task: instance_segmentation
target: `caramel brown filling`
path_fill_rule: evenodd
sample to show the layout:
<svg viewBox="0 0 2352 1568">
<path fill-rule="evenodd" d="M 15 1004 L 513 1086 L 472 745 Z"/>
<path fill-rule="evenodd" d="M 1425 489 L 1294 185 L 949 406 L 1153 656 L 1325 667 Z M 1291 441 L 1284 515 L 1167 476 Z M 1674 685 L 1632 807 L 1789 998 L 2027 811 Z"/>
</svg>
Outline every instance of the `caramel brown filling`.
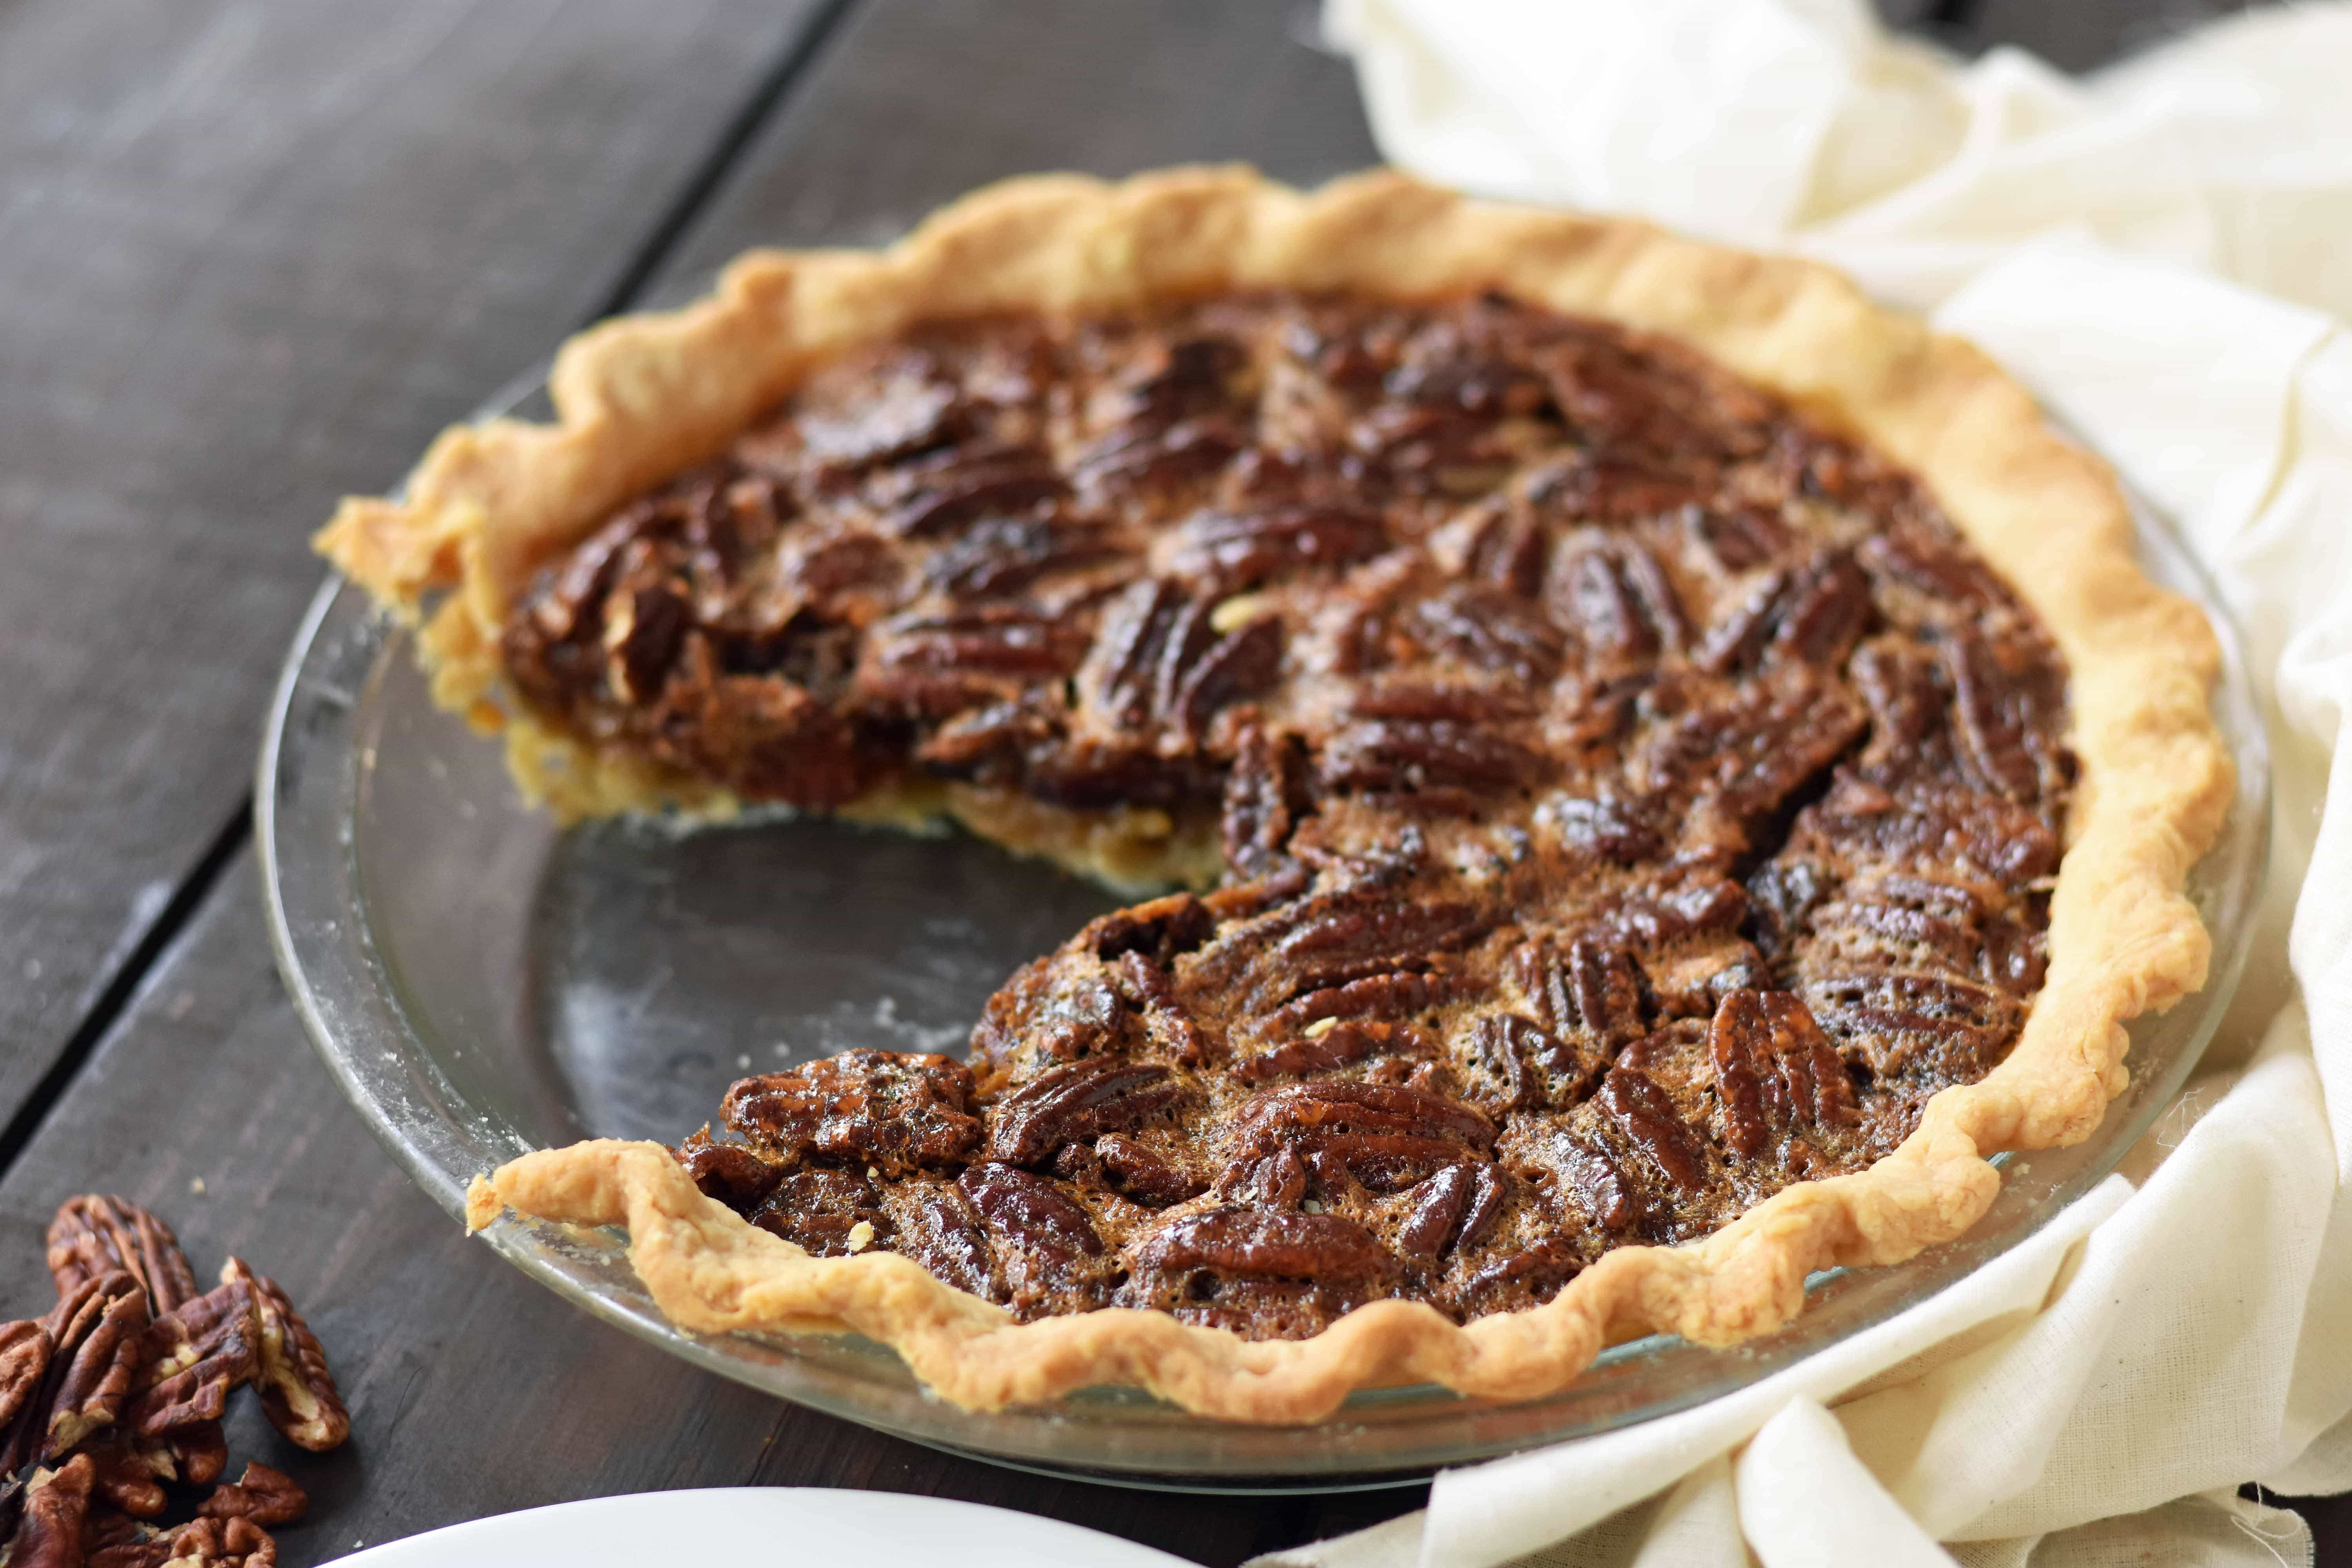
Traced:
<svg viewBox="0 0 2352 1568">
<path fill-rule="evenodd" d="M 752 799 L 838 807 L 915 778 L 951 778 L 1081 811 L 1139 805 L 1222 821 L 1225 881 L 1108 916 L 1007 984 L 976 1030 L 970 1062 L 859 1052 L 740 1083 L 683 1153 L 706 1191 L 814 1253 L 890 1247 L 1021 1315 L 1146 1305 L 1258 1337 L 1310 1334 L 1362 1300 L 1402 1296 L 1465 1318 L 1541 1302 L 1611 1246 L 1700 1236 L 1790 1182 L 1863 1168 L 1904 1138 L 1936 1089 L 1980 1077 L 2011 1047 L 2042 975 L 2045 900 L 2071 782 L 2063 666 L 2045 635 L 1907 476 L 1673 343 L 1489 298 L 1412 305 L 1251 295 L 1108 320 L 992 319 L 939 328 L 837 362 L 720 459 L 628 507 L 541 575 L 505 626 L 513 686 L 548 721 Z"/>
</svg>

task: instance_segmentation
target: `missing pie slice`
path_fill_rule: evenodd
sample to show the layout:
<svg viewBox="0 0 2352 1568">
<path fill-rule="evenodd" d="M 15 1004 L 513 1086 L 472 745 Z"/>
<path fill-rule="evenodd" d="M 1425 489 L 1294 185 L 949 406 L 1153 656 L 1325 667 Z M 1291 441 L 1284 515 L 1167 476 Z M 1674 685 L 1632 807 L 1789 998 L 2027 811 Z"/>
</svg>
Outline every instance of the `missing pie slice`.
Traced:
<svg viewBox="0 0 2352 1568">
<path fill-rule="evenodd" d="M 1968 1228 L 1999 1185 L 1986 1154 L 2079 1140 L 2124 1083 L 2125 1022 L 2202 984 L 2208 943 L 2181 881 L 2219 828 L 2231 779 L 2207 711 L 2216 645 L 2198 611 L 2143 578 L 2116 483 L 1976 352 L 1873 306 L 1836 275 L 1610 221 L 1478 204 L 1381 174 L 1302 195 L 1234 170 L 1181 170 L 1114 184 L 1055 176 L 982 190 L 884 252 L 751 255 L 701 305 L 597 327 L 558 357 L 553 426 L 498 421 L 446 434 L 397 500 L 351 500 L 320 539 L 343 570 L 421 626 L 437 700 L 505 732 L 521 787 L 564 815 L 770 803 L 880 820 L 940 816 L 1120 886 L 1159 889 L 1012 976 L 980 1019 L 968 1059 L 858 1051 L 742 1081 L 678 1149 L 602 1141 L 532 1154 L 476 1182 L 468 1212 L 627 1226 L 635 1269 L 688 1330 L 854 1330 L 891 1343 L 946 1398 L 989 1408 L 1122 1382 L 1230 1419 L 1310 1421 L 1363 1385 L 1425 1381 L 1498 1398 L 1553 1390 L 1610 1342 L 1656 1330 L 1724 1345 L 1786 1322 L 1814 1268 L 1896 1262 Z"/>
</svg>

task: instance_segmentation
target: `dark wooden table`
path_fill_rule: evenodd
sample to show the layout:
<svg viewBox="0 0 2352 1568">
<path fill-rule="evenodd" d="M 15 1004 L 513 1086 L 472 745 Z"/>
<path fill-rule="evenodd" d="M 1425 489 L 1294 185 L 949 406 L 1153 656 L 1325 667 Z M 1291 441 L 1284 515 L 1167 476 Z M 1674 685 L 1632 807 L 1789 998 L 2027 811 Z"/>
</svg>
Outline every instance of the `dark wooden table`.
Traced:
<svg viewBox="0 0 2352 1568">
<path fill-rule="evenodd" d="M 934 1453 L 751 1394 L 588 1321 L 463 1237 L 374 1147 L 301 1038 L 265 945 L 248 828 L 248 774 L 268 685 L 320 569 L 304 542 L 340 494 L 392 483 L 431 435 L 571 330 L 710 268 L 747 244 L 875 243 L 970 186 L 1014 172 L 1070 166 L 1112 174 L 1178 161 L 1242 159 L 1305 183 L 1375 160 L 1347 65 L 1317 49 L 1312 9 L 1291 0 L 439 0 L 332 7 L 226 0 L 0 0 L 0 1314 L 27 1316 L 48 1304 L 40 1235 L 58 1199 L 89 1189 L 133 1195 L 173 1218 L 204 1268 L 235 1249 L 283 1279 L 333 1353 L 354 1414 L 354 1442 L 323 1459 L 290 1450 L 248 1411 L 232 1425 L 234 1450 L 284 1465 L 312 1490 L 312 1517 L 283 1536 L 289 1565 L 490 1512 L 599 1494 L 746 1482 L 919 1491 L 1010 1506 L 1108 1530 L 1218 1564 L 1417 1507 L 1420 1489 L 1294 1500 L 1221 1500 L 1059 1483 Z M 1895 18 L 1968 49 L 2006 38 L 2083 67 L 2219 6 L 2172 3 L 1886 0 Z M 2320 1509 L 2326 1549 L 2352 1551 L 2352 1519 Z"/>
</svg>

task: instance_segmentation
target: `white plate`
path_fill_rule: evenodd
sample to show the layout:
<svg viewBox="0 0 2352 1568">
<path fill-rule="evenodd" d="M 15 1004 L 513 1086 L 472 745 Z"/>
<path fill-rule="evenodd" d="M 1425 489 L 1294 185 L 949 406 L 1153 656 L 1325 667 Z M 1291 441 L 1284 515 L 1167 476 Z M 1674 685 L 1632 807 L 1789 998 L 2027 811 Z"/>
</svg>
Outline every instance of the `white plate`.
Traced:
<svg viewBox="0 0 2352 1568">
<path fill-rule="evenodd" d="M 718 1560 L 743 1568 L 861 1563 L 885 1568 L 900 1563 L 988 1568 L 1191 1568 L 1183 1559 L 1080 1527 L 1004 1510 L 924 1496 L 824 1489 L 712 1489 L 593 1499 L 478 1520 L 368 1549 L 339 1561 L 354 1568 L 512 1568 L 519 1564 L 562 1564 L 564 1568 L 642 1568 L 650 1563 Z"/>
</svg>

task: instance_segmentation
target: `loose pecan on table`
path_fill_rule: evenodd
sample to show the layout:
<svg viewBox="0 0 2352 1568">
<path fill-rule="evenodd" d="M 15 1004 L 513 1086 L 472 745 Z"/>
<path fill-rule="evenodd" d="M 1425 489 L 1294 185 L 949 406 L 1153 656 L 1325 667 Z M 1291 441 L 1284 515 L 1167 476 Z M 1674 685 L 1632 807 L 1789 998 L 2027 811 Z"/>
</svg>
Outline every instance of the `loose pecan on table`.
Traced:
<svg viewBox="0 0 2352 1568">
<path fill-rule="evenodd" d="M 239 1482 L 216 1487 L 182 1524 L 161 1522 L 173 1510 L 173 1487 L 211 1484 L 227 1462 L 220 1419 L 236 1387 L 257 1381 L 266 1415 L 292 1443 L 319 1451 L 336 1447 L 348 1436 L 349 1419 L 318 1341 L 278 1285 L 232 1258 L 212 1292 L 196 1291 L 194 1272 L 169 1226 L 124 1199 L 90 1194 L 68 1200 L 50 1225 L 47 1258 L 60 1299 L 45 1320 L 0 1325 L 0 1530 L 10 1532 L 0 1563 L 91 1568 L 267 1568 L 277 1560 L 268 1526 L 299 1520 L 307 1500 L 293 1479 L 265 1464 L 250 1463 Z"/>
<path fill-rule="evenodd" d="M 242 1288 L 249 1293 L 258 1334 L 256 1382 L 266 1415 L 276 1429 L 298 1446 L 315 1452 L 326 1452 L 341 1445 L 349 1434 L 349 1418 L 318 1340 L 277 1282 L 253 1272 L 241 1259 L 232 1257 L 223 1266 L 221 1289 Z"/>
</svg>

